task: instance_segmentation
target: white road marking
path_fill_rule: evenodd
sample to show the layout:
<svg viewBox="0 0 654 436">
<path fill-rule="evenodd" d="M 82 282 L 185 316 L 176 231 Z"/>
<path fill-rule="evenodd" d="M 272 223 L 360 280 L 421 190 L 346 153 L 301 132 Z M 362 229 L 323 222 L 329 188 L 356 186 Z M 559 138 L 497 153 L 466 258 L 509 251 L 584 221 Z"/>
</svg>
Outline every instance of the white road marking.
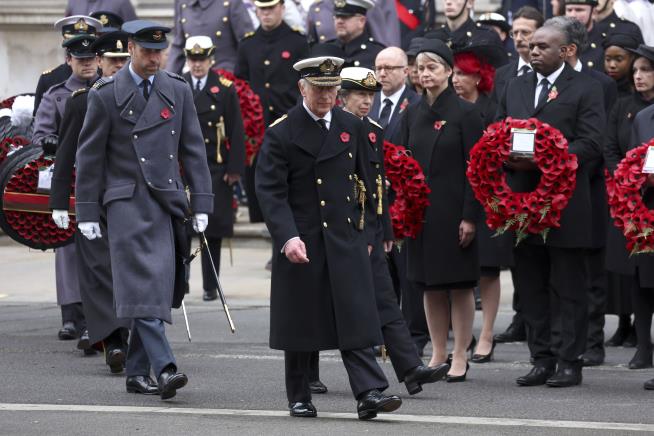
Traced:
<svg viewBox="0 0 654 436">
<path fill-rule="evenodd" d="M 629 431 L 654 432 L 654 424 L 580 421 L 548 420 L 504 418 L 452 416 L 391 414 L 386 414 L 377 418 L 386 421 L 438 424 L 452 424 L 482 426 L 525 427 L 535 427 L 569 429 L 612 430 L 622 432 Z M 159 413 L 183 415 L 224 416 L 238 416 L 271 417 L 277 418 L 288 417 L 288 412 L 276 410 L 218 409 L 164 407 L 124 406 L 37 404 L 24 404 L 0 403 L 0 412 L 75 412 L 104 413 L 134 413 L 138 414 L 151 413 Z M 355 413 L 332 413 L 319 411 L 318 418 L 358 420 Z"/>
</svg>

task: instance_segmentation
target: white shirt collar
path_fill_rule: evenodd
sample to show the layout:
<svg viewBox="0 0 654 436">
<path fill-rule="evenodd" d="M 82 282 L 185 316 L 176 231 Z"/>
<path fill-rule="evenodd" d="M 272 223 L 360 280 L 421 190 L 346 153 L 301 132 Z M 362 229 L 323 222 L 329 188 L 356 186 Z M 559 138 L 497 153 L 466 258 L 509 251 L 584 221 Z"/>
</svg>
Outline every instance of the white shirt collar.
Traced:
<svg viewBox="0 0 654 436">
<path fill-rule="evenodd" d="M 320 119 L 324 119 L 326 122 L 326 126 L 329 131 L 332 117 L 332 114 L 330 110 L 323 118 L 319 117 L 312 112 L 308 107 L 305 101 L 303 99 L 303 107 L 314 121 L 318 121 Z"/>
<path fill-rule="evenodd" d="M 561 66 L 556 70 L 549 75 L 544 77 L 541 73 L 537 73 L 537 83 L 539 84 L 542 80 L 543 78 L 547 78 L 548 82 L 549 82 L 550 86 L 553 85 L 558 78 L 562 72 L 566 64 L 564 61 Z"/>
<path fill-rule="evenodd" d="M 577 59 L 577 61 L 574 67 L 573 67 L 575 71 L 580 72 L 582 71 L 583 65 L 580 59 Z"/>
<path fill-rule="evenodd" d="M 391 109 L 391 113 L 389 118 L 389 122 L 393 114 L 394 110 L 406 88 L 406 83 L 396 92 L 389 96 L 385 95 L 382 90 L 382 92 L 380 95 L 380 107 L 379 111 L 378 118 L 381 116 L 381 112 L 384 106 L 384 101 L 389 98 L 392 104 Z"/>
<path fill-rule="evenodd" d="M 192 77 L 193 90 L 195 90 L 197 86 L 197 83 L 199 80 L 200 84 L 200 89 L 204 89 L 205 86 L 208 78 L 208 74 L 203 77 L 199 79 Z"/>
<path fill-rule="evenodd" d="M 517 71 L 520 72 L 524 66 L 528 66 L 533 72 L 533 70 L 530 64 L 522 59 L 522 57 L 518 57 L 518 60 Z"/>
</svg>

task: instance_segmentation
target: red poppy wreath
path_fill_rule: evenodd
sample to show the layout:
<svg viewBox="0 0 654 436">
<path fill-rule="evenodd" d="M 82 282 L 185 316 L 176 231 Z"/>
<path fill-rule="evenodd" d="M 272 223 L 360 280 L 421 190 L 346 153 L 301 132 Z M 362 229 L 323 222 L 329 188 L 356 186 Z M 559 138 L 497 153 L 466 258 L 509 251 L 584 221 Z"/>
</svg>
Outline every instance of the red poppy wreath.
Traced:
<svg viewBox="0 0 654 436">
<path fill-rule="evenodd" d="M 407 237 L 415 238 L 422 228 L 424 217 L 424 212 L 429 203 L 428 195 L 431 191 L 427 184 L 422 170 L 419 164 L 407 151 L 403 146 L 396 145 L 384 140 L 384 161 L 386 176 L 395 194 L 395 199 L 389 208 L 395 239 L 402 239 Z"/>
<path fill-rule="evenodd" d="M 235 88 L 238 95 L 245 133 L 246 159 L 248 166 L 251 166 L 255 157 L 259 150 L 263 141 L 265 126 L 263 116 L 263 108 L 259 97 L 251 88 L 247 81 L 237 78 L 234 74 L 223 69 L 216 69 L 215 72 L 234 83 Z"/>
<path fill-rule="evenodd" d="M 559 228 L 562 210 L 567 206 L 576 186 L 576 170 L 578 165 L 576 156 L 568 152 L 568 142 L 559 130 L 534 118 L 526 120 L 508 118 L 489 126 L 471 151 L 467 173 L 473 192 L 484 208 L 487 225 L 499 235 L 507 231 L 516 231 L 516 245 L 530 234 L 540 234 L 545 241 L 551 228 Z M 512 132 L 513 128 L 535 130 L 534 151 L 534 161 L 542 173 L 536 189 L 530 192 L 513 192 L 507 183 L 503 164 L 510 156 Z"/>
<path fill-rule="evenodd" d="M 632 255 L 637 254 L 654 252 L 654 211 L 650 209 L 644 204 L 641 193 L 641 189 L 647 180 L 648 174 L 642 172 L 643 165 L 648 148 L 654 145 L 654 139 L 647 143 L 627 152 L 626 156 L 618 165 L 612 177 L 606 172 L 608 201 L 611 215 L 617 228 L 621 230 L 627 241 L 627 248 Z"/>
</svg>

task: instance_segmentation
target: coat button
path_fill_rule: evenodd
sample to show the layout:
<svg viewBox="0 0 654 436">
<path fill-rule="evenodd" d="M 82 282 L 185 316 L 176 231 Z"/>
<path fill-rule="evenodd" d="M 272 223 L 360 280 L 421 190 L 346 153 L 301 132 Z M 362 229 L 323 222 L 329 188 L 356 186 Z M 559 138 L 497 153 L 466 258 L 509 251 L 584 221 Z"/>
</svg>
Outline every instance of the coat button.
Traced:
<svg viewBox="0 0 654 436">
<path fill-rule="evenodd" d="M 147 181 L 148 186 L 153 186 L 153 185 L 151 181 Z"/>
<path fill-rule="evenodd" d="M 591 48 L 595 49 L 597 46 L 594 42 L 590 44 L 591 46 Z"/>
<path fill-rule="evenodd" d="M 221 31 L 216 31 L 216 33 L 215 33 L 217 37 L 221 37 L 222 33 Z"/>
<path fill-rule="evenodd" d="M 228 23 L 228 17 L 226 16 L 222 18 L 222 21 L 226 23 L 227 21 Z"/>
<path fill-rule="evenodd" d="M 347 196 L 346 199 L 347 202 L 350 202 L 351 200 L 349 196 Z"/>
<path fill-rule="evenodd" d="M 271 84 L 270 86 L 270 83 L 265 83 L 265 88 L 270 88 Z"/>
<path fill-rule="evenodd" d="M 367 46 L 366 44 L 361 44 L 360 48 L 363 50 L 366 50 Z"/>
<path fill-rule="evenodd" d="M 204 141 L 205 143 L 209 143 L 209 139 L 207 138 L 205 138 Z"/>
<path fill-rule="evenodd" d="M 377 197 L 376 193 L 373 193 L 372 196 L 373 199 L 376 199 Z"/>
<path fill-rule="evenodd" d="M 187 40 L 190 36 L 190 34 L 189 33 L 185 33 L 184 35 Z"/>
<path fill-rule="evenodd" d="M 329 227 L 328 226 L 327 222 L 323 222 L 323 227 L 325 228 Z"/>
<path fill-rule="evenodd" d="M 174 157 L 174 155 L 172 154 L 171 155 L 170 153 L 169 158 L 171 161 Z"/>
<path fill-rule="evenodd" d="M 187 4 L 185 3 L 181 5 L 181 8 L 184 9 L 187 7 Z"/>
<path fill-rule="evenodd" d="M 223 5 L 225 6 L 223 7 L 228 7 L 229 5 L 229 1 L 224 1 Z"/>
<path fill-rule="evenodd" d="M 215 105 L 211 105 L 210 108 L 211 110 L 215 110 L 216 108 L 216 106 Z"/>
<path fill-rule="evenodd" d="M 380 167 L 380 164 L 376 164 L 375 167 L 377 169 L 381 168 Z"/>
<path fill-rule="evenodd" d="M 175 130 L 172 130 L 171 133 L 171 135 L 175 135 Z"/>
<path fill-rule="evenodd" d="M 315 24 L 317 27 L 321 26 L 321 22 L 320 21 L 316 21 Z"/>
<path fill-rule="evenodd" d="M 270 106 L 268 107 L 269 111 L 272 111 L 270 112 L 274 111 L 274 107 L 273 106 Z"/>
<path fill-rule="evenodd" d="M 351 160 L 353 157 L 352 153 L 350 152 L 349 151 L 348 156 Z"/>
<path fill-rule="evenodd" d="M 322 179 L 318 178 L 316 181 L 318 185 L 321 185 L 322 183 Z"/>
<path fill-rule="evenodd" d="M 186 23 L 187 19 L 186 21 L 186 18 L 182 18 L 181 21 L 182 24 Z"/>
<path fill-rule="evenodd" d="M 129 112 L 129 115 L 133 115 L 133 110 L 129 110 L 128 114 Z"/>
<path fill-rule="evenodd" d="M 264 65 L 266 65 L 266 66 L 270 65 L 270 61 L 267 59 L 265 60 L 264 61 Z"/>
<path fill-rule="evenodd" d="M 141 157 L 141 160 L 140 158 L 141 162 L 145 162 L 147 160 L 145 158 Z"/>
<path fill-rule="evenodd" d="M 617 27 L 616 26 L 616 24 L 612 22 L 611 24 L 610 22 L 610 27 L 613 28 Z"/>
<path fill-rule="evenodd" d="M 321 202 L 320 200 L 320 204 L 323 208 L 326 204 L 326 203 L 323 199 Z"/>
<path fill-rule="evenodd" d="M 210 128 L 212 126 L 212 122 L 210 121 L 207 123 Z"/>
<path fill-rule="evenodd" d="M 173 180 L 172 179 L 168 179 L 168 183 L 171 184 L 173 183 Z"/>
<path fill-rule="evenodd" d="M 315 7 L 314 11 L 317 13 L 320 12 L 320 7 Z"/>
<path fill-rule="evenodd" d="M 358 60 L 354 62 L 355 67 L 356 66 L 359 66 L 360 64 L 360 60 L 359 62 Z"/>
<path fill-rule="evenodd" d="M 325 35 L 322 35 L 318 38 L 322 41 L 326 40 L 325 39 Z"/>
<path fill-rule="evenodd" d="M 133 139 L 138 139 L 138 135 L 134 134 L 136 135 L 133 135 Z"/>
<path fill-rule="evenodd" d="M 348 177 L 349 180 L 353 180 L 353 176 L 350 174 Z"/>
<path fill-rule="evenodd" d="M 348 216 L 347 221 L 349 223 L 351 223 L 351 220 Z"/>
</svg>

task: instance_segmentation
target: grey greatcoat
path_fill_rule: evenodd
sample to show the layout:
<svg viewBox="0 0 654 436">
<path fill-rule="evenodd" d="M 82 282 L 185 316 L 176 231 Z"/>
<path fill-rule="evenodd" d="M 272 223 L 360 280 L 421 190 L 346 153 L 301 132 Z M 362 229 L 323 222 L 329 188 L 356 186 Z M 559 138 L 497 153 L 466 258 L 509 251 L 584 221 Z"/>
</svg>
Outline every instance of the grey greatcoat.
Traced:
<svg viewBox="0 0 654 436">
<path fill-rule="evenodd" d="M 175 261 L 172 219 L 188 215 L 188 201 L 180 171 L 181 164 L 190 192 L 191 213 L 212 213 L 213 197 L 205 149 L 190 87 L 181 76 L 162 71 L 155 75 L 149 99 L 145 100 L 126 66 L 107 82 L 91 90 L 88 99 L 88 110 L 80 136 L 77 155 L 76 208 L 78 222 L 100 222 L 100 201 L 106 209 L 116 311 L 118 318 L 155 318 L 170 322 L 175 270 Z"/>
</svg>

